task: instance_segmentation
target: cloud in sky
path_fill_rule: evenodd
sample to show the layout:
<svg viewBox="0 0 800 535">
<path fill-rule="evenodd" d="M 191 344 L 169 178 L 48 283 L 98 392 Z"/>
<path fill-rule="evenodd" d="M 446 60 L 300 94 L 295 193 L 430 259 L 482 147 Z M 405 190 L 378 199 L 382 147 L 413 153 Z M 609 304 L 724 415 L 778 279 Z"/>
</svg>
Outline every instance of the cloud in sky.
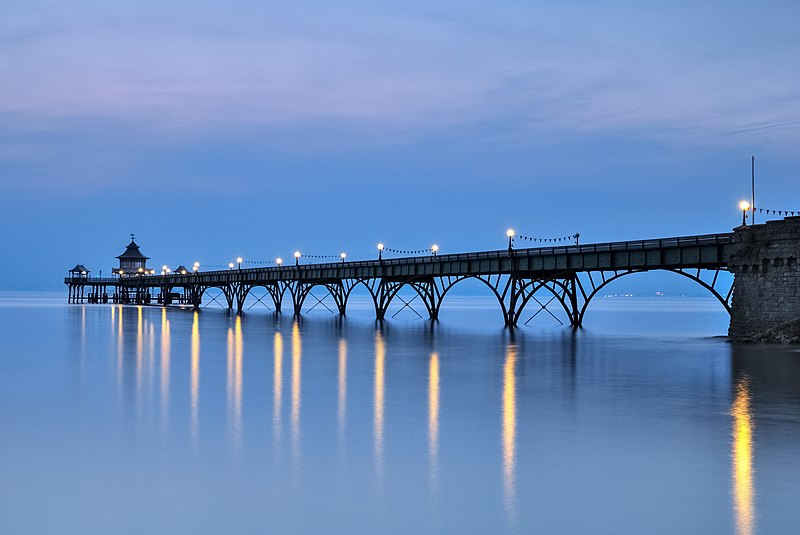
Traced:
<svg viewBox="0 0 800 535">
<path fill-rule="evenodd" d="M 71 128 L 69 121 L 93 119 L 126 122 L 172 135 L 256 126 L 280 128 L 300 124 L 338 123 L 358 125 L 364 142 L 378 131 L 411 133 L 471 126 L 477 135 L 525 138 L 543 132 L 557 136 L 620 134 L 690 142 L 748 134 L 789 147 L 798 140 L 800 113 L 800 72 L 795 68 L 797 36 L 792 23 L 800 13 L 792 3 L 776 4 L 765 10 L 756 5 L 723 3 L 698 7 L 693 3 L 644 6 L 640 3 L 579 3 L 568 6 L 513 2 L 504 6 L 475 3 L 402 4 L 403 8 L 362 2 L 285 4 L 265 2 L 198 3 L 194 2 L 32 2 L 4 2 L 0 9 L 1 52 L 0 115 L 11 129 Z"/>
</svg>

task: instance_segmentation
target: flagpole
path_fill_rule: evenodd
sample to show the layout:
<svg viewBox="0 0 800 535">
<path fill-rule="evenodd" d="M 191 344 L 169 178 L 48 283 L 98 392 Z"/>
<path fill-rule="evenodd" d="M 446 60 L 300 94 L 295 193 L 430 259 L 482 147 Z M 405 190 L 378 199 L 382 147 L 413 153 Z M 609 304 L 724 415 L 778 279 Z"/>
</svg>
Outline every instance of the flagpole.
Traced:
<svg viewBox="0 0 800 535">
<path fill-rule="evenodd" d="M 751 155 L 751 199 L 752 215 L 752 219 L 751 224 L 755 224 L 755 198 L 754 163 L 755 157 Z"/>
</svg>

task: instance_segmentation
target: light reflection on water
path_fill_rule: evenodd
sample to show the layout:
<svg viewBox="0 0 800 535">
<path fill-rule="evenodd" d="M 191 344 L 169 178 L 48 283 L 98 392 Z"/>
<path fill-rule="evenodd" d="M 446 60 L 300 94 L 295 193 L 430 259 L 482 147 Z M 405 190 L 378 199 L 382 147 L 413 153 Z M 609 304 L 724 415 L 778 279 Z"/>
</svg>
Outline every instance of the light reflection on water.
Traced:
<svg viewBox="0 0 800 535">
<path fill-rule="evenodd" d="M 738 535 L 752 535 L 754 531 L 755 511 L 753 489 L 753 427 L 750 404 L 750 397 L 747 378 L 742 376 L 735 386 L 735 396 L 731 409 L 731 413 L 733 417 L 733 491 L 735 506 L 737 530 Z"/>
<path fill-rule="evenodd" d="M 243 344 L 242 323 L 241 316 L 236 316 L 233 328 L 228 328 L 227 367 L 227 382 L 228 416 L 232 443 L 236 452 L 240 451 L 242 444 L 242 391 L 243 387 L 242 366 L 244 348 Z"/>
<path fill-rule="evenodd" d="M 199 426 L 200 376 L 200 345 L 199 316 L 198 312 L 194 312 L 192 316 L 191 337 L 191 372 L 190 376 L 191 384 L 190 388 L 191 424 L 192 445 L 197 445 Z"/>
<path fill-rule="evenodd" d="M 503 480 L 505 506 L 509 521 L 512 527 L 516 527 L 515 480 L 516 420 L 516 348 L 512 343 L 507 346 L 503 375 L 502 417 Z"/>
<path fill-rule="evenodd" d="M 273 338 L 273 356 L 274 360 L 273 367 L 273 440 L 276 450 L 280 442 L 281 434 L 281 416 L 283 388 L 283 340 L 281 332 L 275 332 Z"/>
<path fill-rule="evenodd" d="M 136 373 L 135 377 L 136 391 L 136 400 L 137 414 L 139 414 L 142 400 L 142 383 L 143 351 L 144 340 L 143 339 L 143 306 L 137 306 L 137 320 L 136 343 Z"/>
<path fill-rule="evenodd" d="M 291 348 L 292 355 L 291 378 L 291 435 L 292 453 L 295 472 L 298 470 L 299 466 L 301 431 L 300 425 L 301 407 L 301 383 L 302 361 L 302 349 L 301 336 L 298 322 L 294 321 L 292 325 Z"/>
<path fill-rule="evenodd" d="M 340 338 L 338 344 L 338 386 L 337 409 L 337 420 L 339 439 L 339 445 L 340 451 L 343 456 L 346 427 L 347 388 L 347 344 L 345 338 Z"/>
<path fill-rule="evenodd" d="M 168 318 L 166 309 L 162 309 L 161 320 L 161 347 L 160 390 L 161 412 L 162 421 L 165 426 L 168 424 L 169 410 L 170 370 L 170 340 L 171 336 L 169 327 L 170 323 Z"/>
<path fill-rule="evenodd" d="M 429 442 L 428 446 L 430 462 L 430 469 L 431 491 L 435 495 L 438 489 L 438 461 L 439 439 L 439 411 L 440 395 L 439 358 L 438 353 L 432 351 L 429 362 L 429 368 L 428 403 L 429 407 L 428 412 L 428 424 Z"/>
<path fill-rule="evenodd" d="M 239 317 L 221 312 L 91 305 L 54 308 L 48 314 L 64 314 L 78 337 L 73 343 L 49 315 L 27 317 L 10 307 L 0 307 L 0 319 L 20 333 L 20 338 L 5 337 L 18 353 L 0 353 L 0 475 L 7 482 L 0 498 L 10 505 L 0 519 L 1 532 L 26 533 L 54 531 L 56 515 L 30 515 L 56 506 L 70 511 L 71 529 L 83 533 L 224 532 L 231 512 L 237 512 L 236 532 L 492 532 L 598 533 L 703 532 L 779 533 L 800 521 L 800 513 L 785 505 L 800 483 L 800 454 L 794 446 L 800 438 L 800 353 L 780 348 L 742 348 L 711 339 L 602 336 L 586 333 L 519 331 L 513 339 L 503 330 L 450 329 L 445 321 L 432 331 L 420 322 L 389 322 L 381 328 L 355 317 L 340 321 L 319 315 L 296 321 L 264 314 Z M 91 386 L 86 403 L 73 397 L 70 351 L 76 352 L 74 380 Z M 60 459 L 52 459 L 47 448 L 55 432 L 63 446 Z M 54 333 L 50 336 L 24 336 L 29 325 Z M 759 457 L 759 478 L 754 478 L 754 450 L 772 452 Z M 189 513 L 200 506 L 205 513 L 196 519 Z M 170 496 L 167 509 L 156 497 Z M 492 309 L 484 321 L 497 319 Z M 284 340 L 290 350 L 284 363 Z"/>
<path fill-rule="evenodd" d="M 385 345 L 382 333 L 379 330 L 375 332 L 375 353 L 374 376 L 374 448 L 375 466 L 379 488 L 383 483 L 384 461 L 383 457 L 384 455 L 384 396 L 385 392 L 384 375 Z"/>
</svg>

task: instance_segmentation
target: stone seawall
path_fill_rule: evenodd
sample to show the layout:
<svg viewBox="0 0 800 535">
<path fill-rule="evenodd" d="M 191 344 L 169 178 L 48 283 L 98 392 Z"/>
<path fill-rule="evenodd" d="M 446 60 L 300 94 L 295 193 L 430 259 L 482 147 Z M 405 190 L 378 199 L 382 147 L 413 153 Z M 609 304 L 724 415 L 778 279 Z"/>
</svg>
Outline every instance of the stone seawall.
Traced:
<svg viewBox="0 0 800 535">
<path fill-rule="evenodd" d="M 729 269 L 734 274 L 735 286 L 733 297 L 729 336 L 734 341 L 750 341 L 761 340 L 767 331 L 778 329 L 800 317 L 800 270 L 798 266 L 800 255 L 800 217 L 788 217 L 782 220 L 770 221 L 764 224 L 738 227 L 734 231 L 733 253 L 729 260 Z"/>
</svg>

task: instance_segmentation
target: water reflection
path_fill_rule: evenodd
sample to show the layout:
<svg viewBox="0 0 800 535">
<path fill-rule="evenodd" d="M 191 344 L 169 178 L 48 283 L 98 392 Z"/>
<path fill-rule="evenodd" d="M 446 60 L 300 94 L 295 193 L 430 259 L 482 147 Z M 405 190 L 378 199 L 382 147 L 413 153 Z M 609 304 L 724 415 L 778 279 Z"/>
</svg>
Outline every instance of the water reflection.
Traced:
<svg viewBox="0 0 800 535">
<path fill-rule="evenodd" d="M 347 385 L 347 345 L 345 339 L 340 337 L 338 347 L 338 408 L 337 415 L 338 429 L 340 445 L 340 450 L 343 446 L 343 442 L 345 437 L 346 421 Z"/>
<path fill-rule="evenodd" d="M 281 430 L 282 389 L 282 378 L 283 340 L 281 332 L 275 332 L 274 337 L 274 363 L 273 386 L 273 437 L 276 447 L 280 440 Z"/>
<path fill-rule="evenodd" d="M 429 367 L 428 426 L 429 441 L 428 448 L 430 463 L 431 487 L 434 492 L 438 485 L 438 461 L 439 439 L 439 358 L 438 353 L 434 352 L 430 356 Z"/>
<path fill-rule="evenodd" d="M 135 375 L 136 395 L 136 401 L 137 415 L 140 408 L 142 393 L 143 344 L 143 315 L 142 306 L 137 306 L 137 323 L 136 346 L 136 371 Z"/>
<path fill-rule="evenodd" d="M 511 343 L 507 348 L 503 376 L 502 411 L 502 439 L 503 461 L 503 482 L 505 507 L 510 521 L 513 527 L 515 516 L 515 454 L 516 422 L 516 390 L 515 381 L 516 347 Z"/>
<path fill-rule="evenodd" d="M 228 409 L 231 437 L 234 448 L 237 452 L 241 448 L 242 434 L 242 390 L 243 384 L 242 371 L 243 349 L 243 339 L 241 321 L 241 316 L 237 315 L 234 328 L 228 330 L 227 363 L 227 385 Z"/>
<path fill-rule="evenodd" d="M 156 340 L 155 331 L 155 325 L 152 320 L 148 320 L 147 323 L 146 336 L 148 344 L 147 363 L 148 368 L 147 379 L 147 387 L 148 395 L 152 397 L 154 391 L 155 369 L 155 344 Z"/>
<path fill-rule="evenodd" d="M 170 334 L 170 323 L 167 317 L 167 312 L 166 308 L 162 308 L 161 323 L 161 347 L 160 394 L 162 423 L 166 424 L 168 420 L 169 404 L 170 372 L 171 345 Z"/>
<path fill-rule="evenodd" d="M 124 339 L 123 330 L 123 309 L 122 305 L 118 305 L 117 330 L 116 336 L 117 340 L 117 356 L 116 371 L 117 391 L 120 396 L 122 395 L 123 360 L 124 349 L 123 346 Z"/>
<path fill-rule="evenodd" d="M 302 347 L 298 321 L 295 320 L 292 327 L 292 337 L 291 341 L 292 357 L 291 384 L 291 421 L 292 443 L 292 453 L 296 468 L 299 461 L 300 433 L 301 388 L 301 367 Z"/>
<path fill-rule="evenodd" d="M 743 376 L 735 385 L 735 396 L 731 409 L 733 420 L 732 460 L 733 494 L 736 517 L 737 533 L 741 535 L 752 535 L 754 528 L 755 511 L 754 505 L 753 466 L 753 420 L 751 412 L 749 385 L 747 378 Z"/>
<path fill-rule="evenodd" d="M 376 331 L 375 336 L 375 360 L 374 383 L 374 431 L 375 435 L 374 439 L 376 471 L 379 482 L 381 484 L 384 470 L 383 457 L 384 417 L 384 372 L 385 344 L 383 336 L 380 331 Z"/>
<path fill-rule="evenodd" d="M 198 433 L 199 387 L 200 371 L 199 367 L 200 349 L 199 318 L 198 312 L 194 310 L 191 334 L 191 357 L 190 380 L 190 404 L 191 414 L 190 418 L 191 428 L 191 436 L 193 444 L 197 444 Z"/>
</svg>

